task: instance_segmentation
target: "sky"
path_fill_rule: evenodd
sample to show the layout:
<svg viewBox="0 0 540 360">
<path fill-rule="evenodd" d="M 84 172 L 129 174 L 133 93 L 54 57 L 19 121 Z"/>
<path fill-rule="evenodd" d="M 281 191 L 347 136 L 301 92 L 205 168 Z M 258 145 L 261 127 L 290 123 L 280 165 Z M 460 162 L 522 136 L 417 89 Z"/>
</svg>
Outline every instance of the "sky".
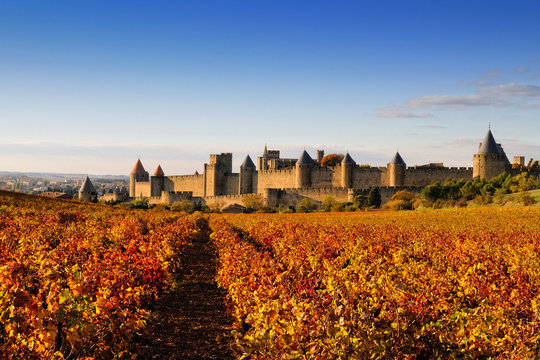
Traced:
<svg viewBox="0 0 540 360">
<path fill-rule="evenodd" d="M 248 153 L 255 161 L 267 143 L 269 149 L 280 149 L 283 157 L 297 157 L 305 148 L 314 157 L 318 148 L 328 153 L 350 153 L 357 163 L 384 166 L 398 149 L 408 166 L 442 161 L 446 166 L 472 166 L 472 158 L 489 127 L 511 160 L 515 154 L 540 160 L 540 1 L 362 1 L 272 0 L 124 1 L 74 0 L 32 1 L 0 1 L 0 170 L 129 175 L 138 157 L 151 174 L 159 163 L 167 175 L 200 173 L 210 153 L 232 152 L 234 172 Z"/>
</svg>

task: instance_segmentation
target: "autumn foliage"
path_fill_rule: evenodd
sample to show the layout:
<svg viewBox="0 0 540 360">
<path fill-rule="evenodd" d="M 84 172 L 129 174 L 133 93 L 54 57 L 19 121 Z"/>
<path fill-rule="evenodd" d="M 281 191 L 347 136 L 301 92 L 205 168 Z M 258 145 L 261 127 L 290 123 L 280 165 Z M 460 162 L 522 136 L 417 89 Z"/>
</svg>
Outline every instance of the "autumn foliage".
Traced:
<svg viewBox="0 0 540 360">
<path fill-rule="evenodd" d="M 235 349 L 239 357 L 264 359 L 363 359 L 460 358 L 534 359 L 540 355 L 540 208 L 494 208 L 395 213 L 268 215 L 213 217 L 211 223 L 214 230 L 213 240 L 219 249 L 220 261 L 218 281 L 228 292 L 229 305 L 235 320 Z"/>
<path fill-rule="evenodd" d="M 2 270 L 0 274 L 0 359 L 84 359 L 130 358 L 135 356 L 130 347 L 137 332 L 144 328 L 151 305 L 163 291 L 174 285 L 173 273 L 180 266 L 179 255 L 197 233 L 196 221 L 193 217 L 136 211 L 97 205 L 87 205 L 0 192 L 0 262 Z"/>
</svg>

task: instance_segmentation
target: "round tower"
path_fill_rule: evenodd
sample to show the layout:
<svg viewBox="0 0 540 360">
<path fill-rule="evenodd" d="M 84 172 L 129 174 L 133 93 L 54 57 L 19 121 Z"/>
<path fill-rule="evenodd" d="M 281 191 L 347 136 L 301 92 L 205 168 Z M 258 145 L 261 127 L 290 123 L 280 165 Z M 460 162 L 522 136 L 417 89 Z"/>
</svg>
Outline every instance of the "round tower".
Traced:
<svg viewBox="0 0 540 360">
<path fill-rule="evenodd" d="M 405 178 L 406 164 L 403 159 L 397 151 L 391 162 L 387 164 L 388 174 L 388 185 L 393 187 L 398 186 L 404 186 Z"/>
<path fill-rule="evenodd" d="M 353 184 L 353 176 L 354 168 L 356 164 L 352 157 L 347 153 L 341 163 L 341 186 L 345 188 L 352 188 Z"/>
<path fill-rule="evenodd" d="M 311 170 L 315 162 L 308 153 L 304 150 L 299 159 L 297 160 L 295 170 L 296 168 L 296 188 L 311 187 Z"/>
<path fill-rule="evenodd" d="M 502 172 L 510 170 L 510 164 L 500 144 L 496 142 L 490 129 L 489 130 L 485 137 L 483 142 L 479 144 L 479 149 L 477 153 L 473 155 L 473 178 L 478 176 L 481 178 L 490 179 L 497 176 Z"/>
<path fill-rule="evenodd" d="M 149 181 L 149 176 L 148 172 L 146 172 L 140 160 L 141 159 L 138 159 L 130 175 L 130 197 L 136 197 L 136 182 L 145 181 Z"/>
<path fill-rule="evenodd" d="M 256 170 L 256 167 L 249 155 L 247 155 L 240 167 L 239 180 L 239 194 L 248 194 L 254 192 L 253 183 L 254 174 Z"/>
</svg>

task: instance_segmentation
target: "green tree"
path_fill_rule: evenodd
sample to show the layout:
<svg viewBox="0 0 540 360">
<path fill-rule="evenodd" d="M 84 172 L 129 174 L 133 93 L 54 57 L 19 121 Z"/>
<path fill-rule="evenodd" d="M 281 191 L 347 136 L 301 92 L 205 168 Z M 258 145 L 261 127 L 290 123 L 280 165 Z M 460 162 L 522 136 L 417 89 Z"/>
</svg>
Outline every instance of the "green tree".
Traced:
<svg viewBox="0 0 540 360">
<path fill-rule="evenodd" d="M 303 213 L 307 213 L 311 212 L 316 209 L 316 204 L 314 204 L 309 198 L 305 198 L 298 202 L 298 203 L 296 207 L 296 212 Z"/>
<path fill-rule="evenodd" d="M 334 197 L 331 195 L 326 195 L 323 199 L 322 201 L 322 205 L 325 211 L 329 212 L 331 208 L 335 201 Z"/>
<path fill-rule="evenodd" d="M 378 188 L 372 188 L 369 193 L 368 196 L 368 206 L 376 208 L 379 208 L 381 205 L 382 200 L 381 197 L 380 192 Z"/>
<path fill-rule="evenodd" d="M 431 184 L 424 188 L 422 192 L 422 196 L 426 199 L 430 201 L 435 201 L 441 198 L 442 198 L 443 189 L 440 183 L 434 180 Z"/>
</svg>

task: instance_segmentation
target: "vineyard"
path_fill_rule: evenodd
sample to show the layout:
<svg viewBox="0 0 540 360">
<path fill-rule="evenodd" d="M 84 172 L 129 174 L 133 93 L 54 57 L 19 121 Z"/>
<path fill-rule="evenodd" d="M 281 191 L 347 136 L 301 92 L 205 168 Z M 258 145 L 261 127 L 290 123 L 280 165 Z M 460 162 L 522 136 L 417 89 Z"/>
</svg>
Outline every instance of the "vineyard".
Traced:
<svg viewBox="0 0 540 360">
<path fill-rule="evenodd" d="M 216 217 L 211 220 L 220 256 L 219 283 L 228 290 L 228 297 L 235 321 L 236 352 L 248 358 L 273 359 L 397 359 L 458 358 L 539 359 L 540 352 L 540 208 L 490 208 L 398 213 L 356 214 L 264 215 Z"/>
<path fill-rule="evenodd" d="M 133 353 L 131 346 L 134 336 L 145 327 L 151 305 L 161 293 L 175 286 L 173 274 L 181 265 L 178 260 L 180 252 L 198 235 L 197 218 L 186 216 L 172 216 L 166 213 L 137 212 L 97 205 L 86 205 L 22 195 L 0 194 L 0 258 L 2 270 L 0 274 L 0 358 L 5 359 L 21 359 L 130 358 Z"/>
<path fill-rule="evenodd" d="M 186 249 L 211 231 L 210 240 L 218 259 L 204 258 L 209 267 L 217 264 L 216 282 L 226 291 L 227 307 L 233 322 L 232 338 L 229 345 L 238 358 L 263 359 L 385 359 L 472 358 L 533 359 L 540 358 L 540 207 L 454 209 L 431 211 L 293 214 L 211 215 L 191 215 L 159 211 L 128 210 L 117 207 L 46 199 L 0 192 L 0 357 L 8 359 L 84 359 L 141 358 L 136 346 L 137 340 L 149 326 L 155 306 L 181 286 L 177 275 L 186 265 Z M 200 283 L 198 279 L 190 279 L 192 285 Z M 175 335 L 178 343 L 186 340 Z"/>
</svg>

